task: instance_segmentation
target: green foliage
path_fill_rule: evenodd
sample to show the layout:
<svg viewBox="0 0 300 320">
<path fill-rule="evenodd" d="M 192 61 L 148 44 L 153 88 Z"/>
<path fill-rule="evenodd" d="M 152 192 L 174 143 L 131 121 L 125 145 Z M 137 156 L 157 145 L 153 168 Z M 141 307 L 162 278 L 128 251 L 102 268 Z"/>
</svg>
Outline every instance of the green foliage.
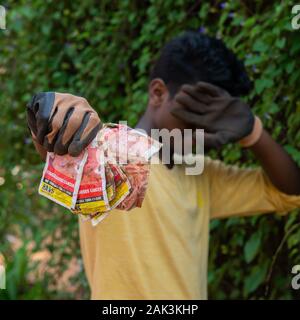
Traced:
<svg viewBox="0 0 300 320">
<path fill-rule="evenodd" d="M 8 0 L 1 4 L 7 5 L 7 30 L 0 30 L 0 105 L 0 142 L 0 249 L 7 261 L 10 286 L 4 298 L 66 298 L 75 297 L 67 292 L 47 289 L 53 281 L 53 275 L 47 273 L 44 278 L 32 283 L 25 276 L 33 267 L 24 248 L 14 252 L 6 237 L 12 234 L 22 239 L 24 247 L 28 240 L 34 242 L 33 252 L 46 248 L 59 256 L 50 263 L 61 273 L 73 256 L 80 258 L 77 225 L 77 219 L 37 196 L 37 186 L 42 167 L 28 136 L 25 118 L 25 105 L 34 92 L 46 90 L 69 92 L 86 97 L 97 110 L 104 121 L 128 120 L 133 126 L 146 106 L 147 98 L 147 87 L 149 70 L 163 44 L 173 36 L 189 28 L 196 28 L 221 38 L 244 60 L 254 84 L 254 89 L 248 100 L 254 106 L 254 112 L 260 115 L 269 131 L 286 149 L 289 154 L 300 164 L 300 111 L 300 92 L 296 90 L 300 82 L 300 32 L 292 30 L 290 25 L 292 1 L 272 2 L 261 0 L 228 1 L 224 4 L 219 1 L 204 2 L 187 0 L 164 1 L 156 0 L 146 1 L 98 1 Z M 235 299 L 295 298 L 298 293 L 290 289 L 290 271 L 293 265 L 300 263 L 300 229 L 296 229 L 289 235 L 271 268 L 271 261 L 283 237 L 299 220 L 299 213 L 295 212 L 283 217 L 267 216 L 213 222 L 210 249 L 209 280 L 209 297 L 219 299 Z M 251 166 L 255 164 L 253 156 L 233 145 L 225 147 L 218 156 L 228 163 L 239 163 L 243 166 Z M 73 280 L 79 287 L 76 297 L 88 298 L 88 290 L 84 275 L 82 271 Z M 61 230 L 62 237 L 56 237 L 56 230 Z M 45 245 L 44 240 L 50 236 L 52 240 Z M 271 289 L 265 294 L 266 285 Z"/>
<path fill-rule="evenodd" d="M 26 275 L 31 272 L 30 265 L 26 251 L 26 246 L 24 245 L 16 251 L 13 257 L 13 261 L 11 259 L 6 267 L 6 290 L 0 290 L 0 298 L 13 300 L 18 299 L 34 299 L 51 298 L 47 290 L 47 281 L 36 281 L 31 285 L 29 285 Z"/>
</svg>

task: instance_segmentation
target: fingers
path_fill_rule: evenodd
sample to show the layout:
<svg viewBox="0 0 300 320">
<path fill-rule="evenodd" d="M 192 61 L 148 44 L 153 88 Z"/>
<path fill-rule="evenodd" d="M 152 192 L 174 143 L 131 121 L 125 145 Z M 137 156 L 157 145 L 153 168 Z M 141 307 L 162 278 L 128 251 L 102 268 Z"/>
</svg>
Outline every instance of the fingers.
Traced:
<svg viewBox="0 0 300 320">
<path fill-rule="evenodd" d="M 183 105 L 190 110 L 194 112 L 202 114 L 214 112 L 219 110 L 220 112 L 220 107 L 226 106 L 226 102 L 230 96 L 222 89 L 208 83 L 203 82 L 199 82 L 195 85 L 184 84 L 180 89 L 180 90 L 175 97 L 175 102 L 181 105 Z"/>
<path fill-rule="evenodd" d="M 71 108 L 66 115 L 63 123 L 60 129 L 52 132 L 57 132 L 53 138 L 52 143 L 46 146 L 55 153 L 59 155 L 63 155 L 68 153 L 73 156 L 78 156 L 82 151 L 95 137 L 102 126 L 100 120 L 98 116 L 95 112 L 78 112 L 73 108 Z"/>
<path fill-rule="evenodd" d="M 181 88 L 181 90 L 195 99 L 195 100 L 207 105 L 209 105 L 212 101 L 211 96 L 198 90 L 198 87 L 194 85 L 183 85 Z"/>
<path fill-rule="evenodd" d="M 81 137 L 81 140 L 85 140 L 89 137 L 91 133 L 94 129 L 96 127 L 100 126 L 101 129 L 102 125 L 100 120 L 97 114 L 97 113 L 94 112 L 89 114 L 90 116 L 88 122 L 88 123 L 85 127 Z"/>
<path fill-rule="evenodd" d="M 44 139 L 46 135 L 48 132 L 48 123 L 50 115 L 54 106 L 55 94 L 52 92 L 47 92 L 39 95 L 33 107 L 33 111 L 34 111 L 36 118 L 36 123 L 37 131 L 36 135 L 38 140 L 40 144 L 43 144 Z"/>
<path fill-rule="evenodd" d="M 188 93 L 184 92 L 185 91 L 180 91 L 175 97 L 175 102 L 176 102 L 180 105 L 181 105 L 190 110 L 197 113 L 202 113 L 207 112 L 208 108 L 208 104 L 206 104 L 199 96 L 199 100 L 193 96 Z"/>
<path fill-rule="evenodd" d="M 55 103 L 54 101 L 55 108 L 52 109 L 52 111 L 49 122 L 50 126 L 50 131 L 47 136 L 48 144 L 53 145 L 57 143 L 57 142 L 61 145 L 66 145 L 67 143 L 72 137 L 79 128 L 81 124 L 86 113 L 93 110 L 88 103 L 87 100 L 81 97 L 77 97 L 70 94 L 56 93 L 55 96 Z M 59 140 L 57 137 L 59 131 Z M 55 138 L 57 141 L 53 142 Z"/>
<path fill-rule="evenodd" d="M 85 112 L 78 112 L 74 111 L 69 118 L 65 129 L 62 135 L 61 134 L 62 138 L 61 141 L 64 145 L 71 140 L 75 133 L 80 127 L 83 121 L 85 114 Z"/>
<path fill-rule="evenodd" d="M 228 143 L 232 142 L 231 132 L 222 131 L 212 132 L 210 122 L 211 122 L 208 116 L 196 114 L 186 109 L 182 108 L 176 108 L 171 111 L 172 114 L 180 119 L 185 122 L 194 125 L 198 128 L 204 129 L 204 147 L 206 151 L 210 149 L 219 149 L 224 145 Z"/>
<path fill-rule="evenodd" d="M 65 132 L 67 129 L 68 128 L 70 119 L 73 115 L 75 113 L 74 108 L 70 108 L 65 116 L 62 127 L 59 129 L 55 137 L 51 147 L 52 147 L 53 151 L 54 152 L 59 155 L 63 155 L 68 153 L 68 147 L 71 142 L 71 138 L 69 141 L 64 142 L 63 139 Z"/>
<path fill-rule="evenodd" d="M 46 128 L 50 129 L 47 131 L 50 131 L 46 136 L 44 140 L 44 145 L 46 149 L 50 148 L 51 150 L 51 145 L 53 146 L 57 137 L 58 132 L 60 131 L 65 121 L 66 115 L 67 115 L 69 110 L 74 110 L 71 108 L 68 110 L 60 108 L 56 108 L 54 114 L 51 118 L 51 120 L 48 120 L 49 126 Z"/>
<path fill-rule="evenodd" d="M 78 155 L 94 138 L 102 126 L 101 122 L 97 114 L 88 103 L 86 99 L 69 94 L 49 92 L 36 94 L 27 106 L 28 126 L 38 142 L 45 147 L 47 151 L 54 152 L 61 155 L 68 153 L 69 147 L 73 156 Z"/>
<path fill-rule="evenodd" d="M 99 131 L 102 127 L 102 124 L 97 114 L 93 112 L 92 113 L 88 113 L 86 114 L 80 127 L 76 133 L 75 134 L 68 148 L 68 152 L 70 155 L 75 157 L 79 155 L 82 151 L 85 148 L 89 145 L 96 136 Z"/>
<path fill-rule="evenodd" d="M 178 107 L 180 108 L 175 108 L 171 110 L 171 112 L 174 116 L 188 124 L 190 124 L 202 129 L 207 130 L 209 130 L 208 122 L 206 121 L 207 119 L 207 117 L 191 111 L 187 109 Z"/>
<path fill-rule="evenodd" d="M 223 96 L 230 97 L 230 94 L 225 90 L 219 87 L 209 83 L 205 82 L 197 82 L 196 86 L 197 90 L 198 91 L 216 98 Z"/>
</svg>

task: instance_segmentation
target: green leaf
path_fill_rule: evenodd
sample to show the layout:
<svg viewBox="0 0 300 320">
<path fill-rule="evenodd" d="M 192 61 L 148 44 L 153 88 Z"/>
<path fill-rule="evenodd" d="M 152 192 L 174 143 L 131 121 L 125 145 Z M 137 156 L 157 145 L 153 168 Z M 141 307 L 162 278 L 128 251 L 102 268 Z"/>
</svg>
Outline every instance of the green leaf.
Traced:
<svg viewBox="0 0 300 320">
<path fill-rule="evenodd" d="M 258 265 L 254 267 L 251 271 L 250 275 L 249 275 L 245 278 L 243 291 L 246 296 L 254 292 L 264 281 L 267 273 L 268 267 L 268 263 L 266 262 L 262 265 Z"/>
<path fill-rule="evenodd" d="M 263 79 L 258 79 L 255 83 L 255 88 L 257 93 L 260 94 L 262 93 L 265 89 L 270 88 L 273 86 L 274 82 L 273 80 L 269 79 L 261 78 Z"/>
<path fill-rule="evenodd" d="M 261 238 L 260 233 L 254 233 L 247 242 L 244 249 L 244 256 L 247 263 L 250 263 L 256 256 L 261 245 Z"/>
<path fill-rule="evenodd" d="M 293 60 L 289 62 L 286 66 L 286 71 L 288 74 L 293 72 L 295 68 L 296 64 L 296 61 Z"/>
<path fill-rule="evenodd" d="M 280 38 L 276 40 L 275 45 L 277 47 L 281 49 L 285 47 L 286 41 L 286 39 L 284 38 Z"/>
<path fill-rule="evenodd" d="M 254 51 L 265 52 L 269 50 L 269 45 L 267 43 L 260 39 L 256 40 L 253 46 L 253 49 Z"/>
</svg>

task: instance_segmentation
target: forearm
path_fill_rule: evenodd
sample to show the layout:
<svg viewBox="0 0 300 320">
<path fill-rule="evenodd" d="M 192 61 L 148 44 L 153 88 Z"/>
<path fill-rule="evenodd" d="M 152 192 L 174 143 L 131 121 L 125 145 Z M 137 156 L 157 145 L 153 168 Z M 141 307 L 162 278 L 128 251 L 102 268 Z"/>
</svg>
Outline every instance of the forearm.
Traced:
<svg viewBox="0 0 300 320">
<path fill-rule="evenodd" d="M 253 152 L 260 162 L 264 170 L 275 187 L 284 193 L 292 195 L 296 195 L 300 194 L 300 169 L 283 148 L 279 144 L 275 142 L 269 134 L 264 130 L 258 142 L 253 145 L 249 149 Z"/>
</svg>

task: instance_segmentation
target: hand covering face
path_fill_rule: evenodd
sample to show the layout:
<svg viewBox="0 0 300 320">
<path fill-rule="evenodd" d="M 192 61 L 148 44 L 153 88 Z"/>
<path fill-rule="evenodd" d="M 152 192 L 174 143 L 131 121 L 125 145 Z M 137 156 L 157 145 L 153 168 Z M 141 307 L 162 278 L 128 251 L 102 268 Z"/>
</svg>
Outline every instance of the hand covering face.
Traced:
<svg viewBox="0 0 300 320">
<path fill-rule="evenodd" d="M 228 143 L 236 142 L 251 133 L 254 125 L 254 116 L 251 111 L 249 106 L 237 97 L 233 97 L 226 91 L 220 88 L 205 82 L 199 82 L 195 85 L 183 85 L 174 98 L 176 103 L 171 111 L 172 114 L 183 121 L 205 131 L 204 138 L 205 148 L 218 148 Z"/>
</svg>

